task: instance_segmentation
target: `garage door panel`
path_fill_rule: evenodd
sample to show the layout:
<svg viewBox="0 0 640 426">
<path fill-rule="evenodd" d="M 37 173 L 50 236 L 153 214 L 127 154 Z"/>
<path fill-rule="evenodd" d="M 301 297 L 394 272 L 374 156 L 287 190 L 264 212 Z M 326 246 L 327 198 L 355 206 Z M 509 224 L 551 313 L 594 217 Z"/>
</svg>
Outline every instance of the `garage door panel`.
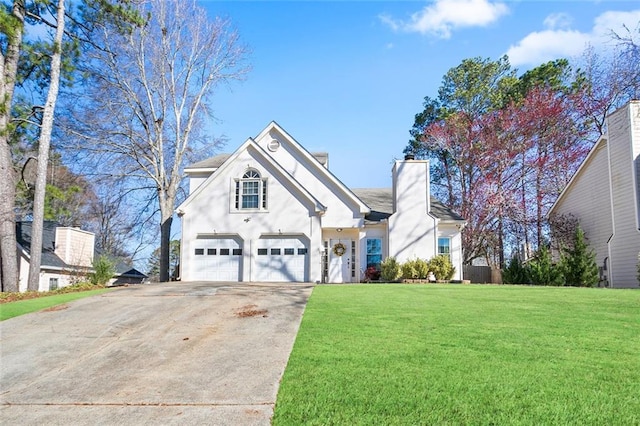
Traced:
<svg viewBox="0 0 640 426">
<path fill-rule="evenodd" d="M 238 238 L 220 237 L 222 238 L 201 238 L 196 240 L 196 254 L 199 249 L 202 254 L 195 256 L 195 275 L 194 279 L 208 281 L 240 281 L 240 274 L 242 259 L 242 241 Z"/>
<path fill-rule="evenodd" d="M 307 278 L 307 255 L 308 249 L 302 238 L 298 237 L 275 237 L 271 238 L 261 238 L 258 242 L 256 261 L 256 280 L 270 282 L 304 282 Z"/>
</svg>

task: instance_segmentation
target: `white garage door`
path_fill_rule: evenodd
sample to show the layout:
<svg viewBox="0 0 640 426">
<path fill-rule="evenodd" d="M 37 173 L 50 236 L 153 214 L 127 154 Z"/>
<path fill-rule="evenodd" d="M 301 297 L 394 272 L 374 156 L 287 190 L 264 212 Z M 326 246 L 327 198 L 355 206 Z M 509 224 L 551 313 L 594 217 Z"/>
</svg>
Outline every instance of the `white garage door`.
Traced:
<svg viewBox="0 0 640 426">
<path fill-rule="evenodd" d="M 283 237 L 271 238 L 258 239 L 256 258 L 256 269 L 255 280 L 267 282 L 304 282 L 308 280 L 307 268 L 308 260 L 308 247 L 302 238 L 298 237 Z"/>
<path fill-rule="evenodd" d="M 242 263 L 242 241 L 238 238 L 200 238 L 196 240 L 193 270 L 194 280 L 213 281 L 240 281 L 240 271 Z"/>
</svg>

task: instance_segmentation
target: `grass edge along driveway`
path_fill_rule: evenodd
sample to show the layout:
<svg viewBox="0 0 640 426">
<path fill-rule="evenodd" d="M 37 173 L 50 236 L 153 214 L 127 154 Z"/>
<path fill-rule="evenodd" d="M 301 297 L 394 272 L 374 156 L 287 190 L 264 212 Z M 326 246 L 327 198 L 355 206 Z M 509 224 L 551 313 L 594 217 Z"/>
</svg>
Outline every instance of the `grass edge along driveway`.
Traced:
<svg viewBox="0 0 640 426">
<path fill-rule="evenodd" d="M 507 286 L 443 285 L 356 285 L 352 286 L 317 286 L 308 302 L 300 329 L 279 390 L 273 421 L 274 425 L 333 424 L 639 424 L 640 417 L 640 292 L 631 290 Z"/>
<path fill-rule="evenodd" d="M 54 307 L 75 300 L 103 293 L 112 290 L 111 288 L 101 288 L 101 289 L 77 292 L 65 293 L 22 300 L 0 304 L 0 321 L 33 312 Z"/>
</svg>

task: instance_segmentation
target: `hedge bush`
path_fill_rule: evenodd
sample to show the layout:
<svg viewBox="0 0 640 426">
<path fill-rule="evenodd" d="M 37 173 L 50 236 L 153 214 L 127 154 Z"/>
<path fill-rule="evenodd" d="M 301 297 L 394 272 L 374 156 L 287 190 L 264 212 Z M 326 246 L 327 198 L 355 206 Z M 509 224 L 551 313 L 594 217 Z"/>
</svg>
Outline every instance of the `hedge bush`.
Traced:
<svg viewBox="0 0 640 426">
<path fill-rule="evenodd" d="M 437 255 L 431 259 L 428 263 L 430 272 L 433 272 L 437 280 L 450 280 L 454 275 L 456 270 L 453 266 L 448 256 L 444 255 Z"/>
<path fill-rule="evenodd" d="M 402 275 L 402 273 L 400 265 L 394 257 L 387 257 L 381 264 L 381 279 L 386 282 L 394 282 L 398 280 Z"/>
</svg>

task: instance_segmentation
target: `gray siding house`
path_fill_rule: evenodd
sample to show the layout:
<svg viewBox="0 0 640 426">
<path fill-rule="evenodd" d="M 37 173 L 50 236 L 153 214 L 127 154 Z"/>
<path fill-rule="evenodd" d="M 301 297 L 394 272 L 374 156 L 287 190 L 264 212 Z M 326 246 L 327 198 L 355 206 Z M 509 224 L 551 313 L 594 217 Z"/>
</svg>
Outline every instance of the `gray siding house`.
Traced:
<svg viewBox="0 0 640 426">
<path fill-rule="evenodd" d="M 607 119 L 607 131 L 594 146 L 589 154 L 551 209 L 550 214 L 571 214 L 577 217 L 591 248 L 595 251 L 597 263 L 602 270 L 603 285 L 618 288 L 638 288 L 637 266 L 640 249 L 640 101 L 634 100 L 611 114 Z"/>
</svg>

